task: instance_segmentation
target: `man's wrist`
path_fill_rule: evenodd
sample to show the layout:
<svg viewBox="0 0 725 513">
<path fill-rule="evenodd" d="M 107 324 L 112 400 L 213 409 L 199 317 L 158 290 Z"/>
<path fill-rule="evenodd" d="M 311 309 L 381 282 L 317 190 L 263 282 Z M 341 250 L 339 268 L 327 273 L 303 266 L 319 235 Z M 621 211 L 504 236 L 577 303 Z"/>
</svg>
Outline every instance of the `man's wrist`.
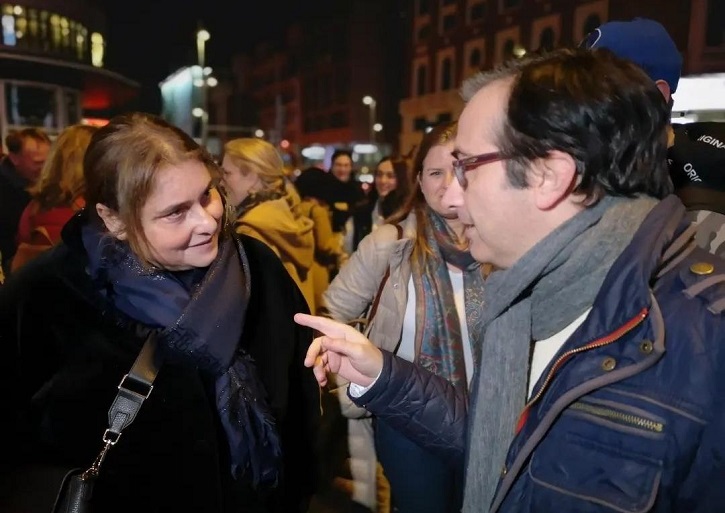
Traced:
<svg viewBox="0 0 725 513">
<path fill-rule="evenodd" d="M 368 386 L 364 386 L 351 382 L 349 384 L 349 392 L 351 397 L 355 398 L 359 398 L 372 388 L 380 377 L 382 371 L 382 367 L 378 374 L 374 379 Z"/>
</svg>

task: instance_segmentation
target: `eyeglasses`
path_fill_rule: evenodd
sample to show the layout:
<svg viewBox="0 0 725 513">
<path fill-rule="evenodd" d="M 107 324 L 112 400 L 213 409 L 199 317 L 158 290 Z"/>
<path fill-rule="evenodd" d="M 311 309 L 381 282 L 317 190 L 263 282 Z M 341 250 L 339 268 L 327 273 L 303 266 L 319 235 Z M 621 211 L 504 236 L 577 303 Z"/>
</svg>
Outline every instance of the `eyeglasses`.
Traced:
<svg viewBox="0 0 725 513">
<path fill-rule="evenodd" d="M 454 151 L 450 153 L 455 159 L 452 164 L 456 178 L 462 188 L 465 189 L 468 184 L 466 173 L 483 165 L 507 159 L 508 157 L 501 152 L 497 151 L 464 158 L 460 158 L 460 152 Z"/>
</svg>

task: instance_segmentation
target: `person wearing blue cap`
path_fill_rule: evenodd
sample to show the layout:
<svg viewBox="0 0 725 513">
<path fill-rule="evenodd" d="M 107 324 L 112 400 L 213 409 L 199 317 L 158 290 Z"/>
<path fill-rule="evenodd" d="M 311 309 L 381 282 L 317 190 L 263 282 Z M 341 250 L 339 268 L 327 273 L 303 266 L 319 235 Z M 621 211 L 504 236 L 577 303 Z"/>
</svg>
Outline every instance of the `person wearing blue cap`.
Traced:
<svg viewBox="0 0 725 513">
<path fill-rule="evenodd" d="M 725 124 L 716 122 L 699 122 L 695 123 L 671 125 L 668 129 L 668 161 L 675 192 L 687 208 L 689 219 L 698 225 L 697 244 L 716 255 L 725 256 Z M 629 60 L 640 66 L 656 84 L 671 108 L 673 104 L 672 94 L 676 92 L 681 73 L 682 57 L 674 42 L 664 27 L 656 21 L 644 18 L 636 18 L 630 21 L 612 21 L 605 23 L 588 35 L 579 46 L 586 48 L 606 48 L 621 58 Z"/>
<path fill-rule="evenodd" d="M 673 104 L 672 95 L 676 92 L 680 77 L 683 59 L 676 45 L 663 25 L 656 21 L 645 18 L 636 18 L 630 21 L 611 21 L 603 24 L 588 35 L 582 42 L 580 46 L 587 49 L 602 48 L 608 49 L 619 57 L 633 62 L 642 68 L 655 83 L 670 106 Z"/>
</svg>

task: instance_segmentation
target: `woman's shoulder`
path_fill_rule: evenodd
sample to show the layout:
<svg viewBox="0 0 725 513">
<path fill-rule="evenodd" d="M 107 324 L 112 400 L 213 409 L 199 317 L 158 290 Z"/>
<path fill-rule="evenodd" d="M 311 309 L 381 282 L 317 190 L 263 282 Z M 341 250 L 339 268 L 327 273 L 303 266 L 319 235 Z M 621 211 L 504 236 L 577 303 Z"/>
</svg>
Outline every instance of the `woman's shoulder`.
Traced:
<svg viewBox="0 0 725 513">
<path fill-rule="evenodd" d="M 414 239 L 416 234 L 416 223 L 414 214 L 411 214 L 401 221 L 396 223 L 385 223 L 379 226 L 366 237 L 371 239 L 375 245 L 387 245 L 391 243 L 396 242 L 402 239 Z"/>
</svg>

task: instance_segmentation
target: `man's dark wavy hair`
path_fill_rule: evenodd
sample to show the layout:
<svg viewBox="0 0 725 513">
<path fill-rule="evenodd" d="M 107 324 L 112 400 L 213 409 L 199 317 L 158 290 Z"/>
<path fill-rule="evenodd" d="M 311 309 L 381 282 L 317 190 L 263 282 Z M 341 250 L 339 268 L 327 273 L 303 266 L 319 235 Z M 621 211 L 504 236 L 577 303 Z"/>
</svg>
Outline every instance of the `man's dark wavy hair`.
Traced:
<svg viewBox="0 0 725 513">
<path fill-rule="evenodd" d="M 573 192 L 584 195 L 587 203 L 592 204 L 604 195 L 631 196 L 642 194 L 661 198 L 673 192 L 667 164 L 667 127 L 670 120 L 668 107 L 661 93 L 649 77 L 637 66 L 616 56 L 608 50 L 581 50 L 563 49 L 530 59 L 513 63 L 486 75 L 473 77 L 463 86 L 462 93 L 466 100 L 493 80 L 510 78 L 513 82 L 503 122 L 498 133 L 497 145 L 507 158 L 506 162 L 508 178 L 515 187 L 527 188 L 527 172 L 531 162 L 556 150 L 569 154 L 575 161 L 580 180 Z"/>
</svg>

